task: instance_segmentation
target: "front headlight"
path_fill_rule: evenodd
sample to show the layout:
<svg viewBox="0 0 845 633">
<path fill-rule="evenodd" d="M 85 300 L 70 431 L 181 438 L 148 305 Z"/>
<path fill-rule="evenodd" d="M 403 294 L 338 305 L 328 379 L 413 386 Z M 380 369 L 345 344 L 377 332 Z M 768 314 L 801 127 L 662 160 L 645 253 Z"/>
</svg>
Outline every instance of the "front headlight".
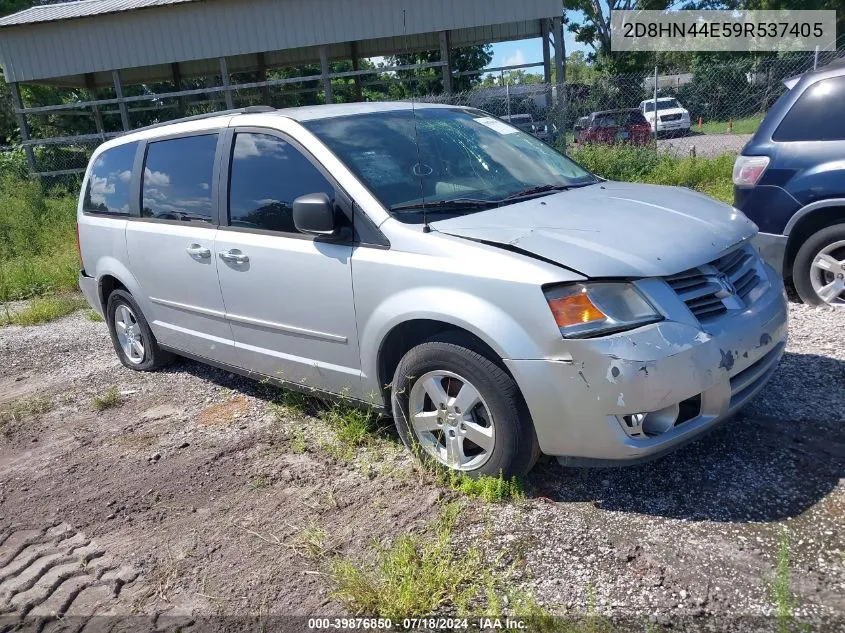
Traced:
<svg viewBox="0 0 845 633">
<path fill-rule="evenodd" d="M 661 320 L 664 318 L 639 291 L 633 284 L 621 282 L 597 282 L 560 286 L 545 290 L 546 299 L 562 335 L 568 338 L 587 338 L 630 329 Z"/>
</svg>

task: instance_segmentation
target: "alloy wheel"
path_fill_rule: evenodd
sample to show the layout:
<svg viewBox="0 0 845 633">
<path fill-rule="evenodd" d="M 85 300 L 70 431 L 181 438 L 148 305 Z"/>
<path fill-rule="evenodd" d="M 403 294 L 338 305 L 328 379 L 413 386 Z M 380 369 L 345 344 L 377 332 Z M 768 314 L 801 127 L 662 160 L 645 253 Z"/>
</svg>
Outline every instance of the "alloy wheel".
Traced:
<svg viewBox="0 0 845 633">
<path fill-rule="evenodd" d="M 129 362 L 133 364 L 140 364 L 144 361 L 145 353 L 144 340 L 140 325 L 134 313 L 130 307 L 124 304 L 119 304 L 115 311 L 114 322 L 116 334 L 122 351 Z"/>
<path fill-rule="evenodd" d="M 819 298 L 831 305 L 845 305 L 845 239 L 828 245 L 821 250 L 813 259 L 810 275 L 812 287 Z"/>
<path fill-rule="evenodd" d="M 490 459 L 496 441 L 494 420 L 487 405 L 477 388 L 466 379 L 455 373 L 447 371 L 433 371 L 423 375 L 414 383 L 409 396 L 409 410 L 411 425 L 422 448 L 439 462 L 450 468 L 465 471 L 474 470 L 481 467 Z"/>
</svg>

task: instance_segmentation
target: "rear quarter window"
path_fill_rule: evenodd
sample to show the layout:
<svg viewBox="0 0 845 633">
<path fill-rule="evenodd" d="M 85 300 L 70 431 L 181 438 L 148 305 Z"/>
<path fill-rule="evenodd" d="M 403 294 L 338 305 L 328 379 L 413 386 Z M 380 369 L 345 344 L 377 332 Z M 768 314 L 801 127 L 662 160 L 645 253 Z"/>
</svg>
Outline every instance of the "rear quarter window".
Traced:
<svg viewBox="0 0 845 633">
<path fill-rule="evenodd" d="M 842 114 L 845 110 L 845 75 L 822 80 L 810 85 L 798 99 L 779 125 L 773 136 L 773 140 L 785 142 L 794 141 L 824 141 L 845 140 L 845 118 Z"/>
<path fill-rule="evenodd" d="M 128 143 L 104 151 L 93 161 L 84 194 L 83 203 L 83 212 L 109 215 L 128 216 L 130 212 L 130 189 L 133 166 L 137 148 L 137 143 Z"/>
</svg>

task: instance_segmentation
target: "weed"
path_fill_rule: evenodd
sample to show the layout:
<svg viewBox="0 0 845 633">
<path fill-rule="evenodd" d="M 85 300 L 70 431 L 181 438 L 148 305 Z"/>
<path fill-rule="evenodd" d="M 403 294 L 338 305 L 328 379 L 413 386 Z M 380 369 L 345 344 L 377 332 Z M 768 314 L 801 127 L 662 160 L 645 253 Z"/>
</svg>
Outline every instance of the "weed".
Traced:
<svg viewBox="0 0 845 633">
<path fill-rule="evenodd" d="M 329 424 L 340 442 L 348 446 L 357 447 L 369 443 L 375 426 L 376 414 L 372 410 L 358 407 L 344 399 L 329 404 L 321 413 L 320 417 Z"/>
<path fill-rule="evenodd" d="M 498 477 L 483 475 L 474 478 L 462 472 L 434 466 L 435 477 L 438 484 L 472 497 L 478 498 L 491 503 L 509 500 L 523 500 L 525 496 L 523 482 L 517 477 L 506 479 L 501 472 Z"/>
<path fill-rule="evenodd" d="M 308 396 L 302 392 L 286 389 L 278 389 L 271 404 L 271 409 L 277 420 L 281 422 L 292 417 L 299 417 L 306 414 L 308 407 Z"/>
<path fill-rule="evenodd" d="M 311 558 L 320 559 L 326 555 L 326 532 L 316 521 L 311 521 L 308 526 L 301 531 L 299 537 L 307 553 Z"/>
<path fill-rule="evenodd" d="M 265 489 L 269 487 L 271 483 L 269 476 L 265 474 L 259 474 L 250 476 L 249 481 L 249 485 L 250 489 L 255 490 Z"/>
<path fill-rule="evenodd" d="M 117 386 L 110 386 L 102 395 L 93 397 L 92 406 L 96 411 L 101 412 L 119 405 L 120 403 L 120 394 Z"/>
<path fill-rule="evenodd" d="M 290 440 L 291 451 L 295 454 L 301 454 L 305 452 L 307 448 L 305 436 L 303 432 L 299 429 L 295 429 L 292 433 Z"/>
<path fill-rule="evenodd" d="M 682 186 L 697 190 L 727 203 L 732 203 L 733 197 L 732 172 L 735 156 L 728 153 L 714 158 L 700 157 L 677 158 L 648 146 L 643 147 L 623 145 L 611 146 L 589 145 L 572 149 L 569 153 L 571 157 L 583 165 L 592 172 L 611 180 Z"/>
<path fill-rule="evenodd" d="M 76 288 L 79 265 L 75 236 L 76 200 L 67 195 L 51 196 L 45 194 L 39 181 L 20 178 L 6 174 L 0 181 L 0 208 L 4 209 L 0 217 L 0 302 L 23 299 L 51 292 L 72 290 Z"/>
<path fill-rule="evenodd" d="M 771 598 L 775 605 L 779 633 L 785 633 L 792 630 L 793 618 L 793 613 L 795 606 L 795 600 L 790 589 L 790 576 L 789 543 L 787 530 L 784 528 L 781 532 L 779 543 L 777 563 L 774 576 L 771 581 L 769 587 Z"/>
<path fill-rule="evenodd" d="M 10 324 L 24 326 L 33 326 L 49 322 L 72 313 L 86 306 L 85 300 L 80 297 L 72 295 L 53 296 L 33 299 L 25 308 L 14 312 L 7 312 L 2 318 L 0 325 L 6 325 Z"/>
<path fill-rule="evenodd" d="M 104 322 L 104 318 L 100 314 L 94 310 L 89 309 L 84 313 L 87 319 L 92 322 Z"/>
<path fill-rule="evenodd" d="M 53 405 L 52 401 L 48 399 L 39 397 L 19 399 L 0 407 L 0 432 L 4 435 L 10 434 L 13 429 L 24 420 L 29 417 L 37 416 L 48 412 L 52 409 Z"/>
<path fill-rule="evenodd" d="M 401 536 L 388 548 L 377 548 L 375 561 L 368 565 L 361 565 L 340 556 L 331 561 L 332 576 L 336 587 L 333 595 L 356 614 L 370 614 L 397 619 L 405 617 L 429 615 L 445 608 L 455 608 L 460 613 L 464 613 L 469 602 L 481 594 L 482 586 L 480 569 L 482 564 L 480 553 L 474 547 L 461 555 L 451 545 L 451 535 L 460 509 L 455 504 L 447 505 L 435 525 L 433 536 L 429 539 L 409 534 Z"/>
</svg>

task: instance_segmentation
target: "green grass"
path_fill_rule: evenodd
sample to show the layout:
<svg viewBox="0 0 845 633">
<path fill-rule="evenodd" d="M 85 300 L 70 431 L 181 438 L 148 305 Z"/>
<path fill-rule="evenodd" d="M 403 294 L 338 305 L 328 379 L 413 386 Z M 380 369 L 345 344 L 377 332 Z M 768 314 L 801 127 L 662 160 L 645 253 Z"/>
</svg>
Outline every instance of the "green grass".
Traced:
<svg viewBox="0 0 845 633">
<path fill-rule="evenodd" d="M 790 570 L 788 533 L 784 527 L 781 533 L 779 542 L 777 562 L 775 572 L 769 587 L 771 598 L 776 607 L 777 627 L 778 633 L 786 633 L 793 630 L 794 610 L 796 603 L 790 588 Z"/>
<path fill-rule="evenodd" d="M 523 482 L 517 477 L 507 479 L 501 474 L 497 477 L 483 475 L 473 478 L 462 472 L 451 470 L 437 466 L 433 466 L 437 483 L 470 497 L 482 499 L 487 502 L 493 503 L 511 500 L 523 500 L 525 496 Z"/>
<path fill-rule="evenodd" d="M 115 407 L 120 403 L 120 394 L 117 386 L 110 386 L 101 396 L 95 396 L 92 401 L 92 405 L 95 410 L 99 412 Z"/>
<path fill-rule="evenodd" d="M 0 316 L 0 325 L 8 325 L 33 326 L 49 322 L 72 313 L 86 306 L 85 300 L 78 296 L 68 295 L 66 296 L 45 297 L 32 299 L 27 306 L 20 310 L 5 313 Z"/>
<path fill-rule="evenodd" d="M 730 153 L 713 158 L 701 157 L 677 158 L 650 147 L 626 146 L 610 146 L 592 145 L 572 149 L 568 154 L 592 172 L 610 180 L 681 186 L 699 191 L 731 205 L 733 198 L 732 172 L 735 156 Z"/>
<path fill-rule="evenodd" d="M 87 319 L 92 322 L 104 322 L 104 318 L 100 314 L 94 310 L 89 309 L 84 313 Z"/>
<path fill-rule="evenodd" d="M 733 120 L 733 133 L 738 134 L 754 134 L 759 127 L 765 115 L 763 113 L 749 117 L 741 118 Z M 704 121 L 700 129 L 696 118 L 692 123 L 692 133 L 713 134 L 723 134 L 728 133 L 728 121 Z"/>
<path fill-rule="evenodd" d="M 9 403 L 0 407 L 0 434 L 7 435 L 19 424 L 27 418 L 39 415 L 46 413 L 52 409 L 53 405 L 52 401 L 46 398 L 38 397 L 32 397 L 30 398 L 22 398 Z"/>
<path fill-rule="evenodd" d="M 341 556 L 331 559 L 331 572 L 335 587 L 333 596 L 354 613 L 399 619 L 406 617 L 422 617 L 447 610 L 465 614 L 471 601 L 482 594 L 482 562 L 480 553 L 473 547 L 461 553 L 452 543 L 452 533 L 459 511 L 457 505 L 448 505 L 434 527 L 431 538 L 408 534 L 400 536 L 390 547 L 376 549 L 376 560 L 369 564 L 361 564 Z"/>
<path fill-rule="evenodd" d="M 271 484 L 271 481 L 268 475 L 264 474 L 260 474 L 258 475 L 254 475 L 249 478 L 249 485 L 250 489 L 255 490 L 259 490 L 268 488 Z"/>
<path fill-rule="evenodd" d="M 20 179 L 7 175 L 0 179 L 0 302 L 22 299 L 54 292 L 76 289 L 79 260 L 76 247 L 75 228 L 76 200 L 71 196 L 55 192 L 51 195 L 46 195 L 38 181 Z"/>
</svg>

